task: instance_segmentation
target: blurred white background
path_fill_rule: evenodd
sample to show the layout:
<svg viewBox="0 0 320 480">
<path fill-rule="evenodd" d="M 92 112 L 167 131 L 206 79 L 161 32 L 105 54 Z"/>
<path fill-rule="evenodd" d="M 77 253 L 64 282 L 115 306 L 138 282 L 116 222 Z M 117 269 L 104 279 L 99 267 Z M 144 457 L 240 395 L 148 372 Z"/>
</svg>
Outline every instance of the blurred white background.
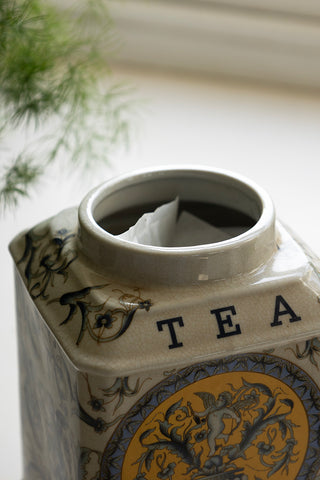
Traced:
<svg viewBox="0 0 320 480">
<path fill-rule="evenodd" d="M 29 200 L 25 200 L 17 210 L 8 212 L 1 220 L 0 283 L 1 306 L 0 343 L 2 389 L 0 397 L 1 425 L 0 445 L 1 459 L 0 480 L 22 480 L 18 388 L 18 373 L 12 263 L 7 248 L 8 243 L 18 232 L 29 227 L 67 207 L 78 204 L 89 189 L 114 175 L 146 166 L 172 164 L 202 164 L 234 171 L 249 177 L 266 189 L 274 200 L 278 216 L 295 230 L 316 253 L 320 256 L 320 225 L 319 216 L 320 194 L 320 92 L 289 87 L 230 80 L 192 73 L 168 71 L 162 66 L 153 69 L 121 66 L 114 67 L 114 72 L 136 88 L 137 107 L 138 115 L 134 117 L 133 132 L 129 149 L 115 154 L 109 167 L 91 172 L 91 176 L 66 174 L 61 167 L 51 170 Z M 14 138 L 13 143 L 19 143 L 22 139 Z"/>
</svg>

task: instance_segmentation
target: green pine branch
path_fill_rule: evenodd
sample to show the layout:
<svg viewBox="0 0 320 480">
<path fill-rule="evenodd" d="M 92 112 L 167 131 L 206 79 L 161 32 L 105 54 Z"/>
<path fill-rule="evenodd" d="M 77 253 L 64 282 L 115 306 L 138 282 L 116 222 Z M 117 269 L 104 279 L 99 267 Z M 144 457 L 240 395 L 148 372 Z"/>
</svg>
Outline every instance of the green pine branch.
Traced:
<svg viewBox="0 0 320 480">
<path fill-rule="evenodd" d="M 105 58 L 105 50 L 113 52 L 116 44 L 110 18 L 103 2 L 86 0 L 86 11 L 61 12 L 41 0 L 0 0 L 0 120 L 1 171 L 0 176 L 0 205 L 4 208 L 18 204 L 19 200 L 29 194 L 31 188 L 44 172 L 47 166 L 62 155 L 69 160 L 84 167 L 98 161 L 107 161 L 114 147 L 128 140 L 128 105 L 130 96 L 127 89 L 119 85 L 112 85 L 107 88 L 101 85 L 100 78 L 109 73 Z M 6 156 L 5 143 L 7 135 L 13 131 L 20 131 L 26 128 L 36 133 L 43 132 L 38 141 L 39 147 L 27 146 L 14 158 L 10 152 Z M 34 156 L 36 150 L 41 151 L 41 159 Z M 48 133 L 51 125 L 55 125 L 52 133 Z"/>
<path fill-rule="evenodd" d="M 14 159 L 11 163 L 3 168 L 2 187 L 0 191 L 0 206 L 4 208 L 16 206 L 21 198 L 27 196 L 30 187 L 39 176 L 43 173 L 41 166 L 35 164 L 30 157 L 20 155 Z"/>
</svg>

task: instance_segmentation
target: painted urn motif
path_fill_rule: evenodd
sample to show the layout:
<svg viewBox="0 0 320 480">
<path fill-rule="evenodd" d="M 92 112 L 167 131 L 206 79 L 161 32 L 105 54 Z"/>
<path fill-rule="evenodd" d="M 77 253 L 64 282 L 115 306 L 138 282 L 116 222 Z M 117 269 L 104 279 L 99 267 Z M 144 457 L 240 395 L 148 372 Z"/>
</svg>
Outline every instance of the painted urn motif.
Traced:
<svg viewBox="0 0 320 480">
<path fill-rule="evenodd" d="M 320 285 L 318 260 L 290 231 L 276 220 L 273 205 L 267 194 L 251 182 L 236 175 L 207 168 L 191 167 L 144 170 L 109 181 L 91 192 L 77 208 L 67 210 L 19 235 L 9 246 L 15 263 L 25 480 L 320 480 Z M 179 218 L 186 212 L 220 233 L 210 241 L 177 246 L 175 232 L 169 245 L 138 244 L 121 236 L 146 212 L 150 212 L 179 197 Z"/>
</svg>

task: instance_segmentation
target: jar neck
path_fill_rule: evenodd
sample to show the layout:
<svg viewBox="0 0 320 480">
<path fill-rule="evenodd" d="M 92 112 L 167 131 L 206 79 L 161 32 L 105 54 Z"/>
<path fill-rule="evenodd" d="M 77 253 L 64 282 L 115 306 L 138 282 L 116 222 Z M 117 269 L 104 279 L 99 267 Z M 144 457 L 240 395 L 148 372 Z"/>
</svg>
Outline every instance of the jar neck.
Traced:
<svg viewBox="0 0 320 480">
<path fill-rule="evenodd" d="M 86 196 L 79 208 L 79 248 L 102 271 L 139 286 L 153 284 L 179 285 L 197 283 L 205 281 L 225 279 L 255 270 L 268 261 L 276 249 L 275 234 L 275 217 L 274 208 L 269 196 L 259 187 L 239 176 L 228 172 L 206 168 L 169 168 L 165 167 L 145 170 L 111 180 L 95 189 Z M 178 196 L 181 201 L 191 203 L 206 204 L 213 209 L 217 206 L 236 211 L 251 218 L 252 224 L 246 231 L 221 242 L 187 247 L 156 247 L 137 244 L 119 238 L 108 231 L 108 218 L 122 217 L 128 208 L 145 204 L 163 204 Z M 228 225 L 228 218 L 223 218 L 224 224 Z"/>
</svg>

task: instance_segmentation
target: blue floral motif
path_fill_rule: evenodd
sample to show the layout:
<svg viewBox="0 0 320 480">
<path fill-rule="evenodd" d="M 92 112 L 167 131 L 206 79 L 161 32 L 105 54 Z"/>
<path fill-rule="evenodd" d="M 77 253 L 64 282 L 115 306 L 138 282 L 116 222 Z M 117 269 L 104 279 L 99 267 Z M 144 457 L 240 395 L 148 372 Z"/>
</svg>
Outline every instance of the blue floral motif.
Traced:
<svg viewBox="0 0 320 480">
<path fill-rule="evenodd" d="M 100 399 L 96 397 L 92 396 L 88 403 L 94 411 L 105 411 L 104 404 L 104 399 Z"/>
<path fill-rule="evenodd" d="M 207 431 L 205 430 L 201 430 L 201 432 L 198 432 L 195 436 L 195 441 L 198 443 L 200 443 L 207 438 Z"/>
<path fill-rule="evenodd" d="M 158 478 L 162 480 L 167 480 L 167 479 L 171 480 L 172 479 L 172 475 L 174 475 L 175 471 L 176 464 L 177 463 L 173 462 L 171 463 L 170 463 L 163 469 L 157 474 Z"/>
<path fill-rule="evenodd" d="M 274 446 L 270 444 L 268 444 L 264 442 L 259 442 L 257 445 L 259 455 L 266 456 L 271 454 L 274 450 Z"/>
<path fill-rule="evenodd" d="M 112 316 L 112 312 L 109 310 L 102 314 L 97 314 L 95 318 L 96 318 L 96 321 L 93 328 L 95 329 L 100 328 L 105 328 L 109 329 L 112 328 L 113 323 L 116 319 L 116 318 Z"/>
</svg>

